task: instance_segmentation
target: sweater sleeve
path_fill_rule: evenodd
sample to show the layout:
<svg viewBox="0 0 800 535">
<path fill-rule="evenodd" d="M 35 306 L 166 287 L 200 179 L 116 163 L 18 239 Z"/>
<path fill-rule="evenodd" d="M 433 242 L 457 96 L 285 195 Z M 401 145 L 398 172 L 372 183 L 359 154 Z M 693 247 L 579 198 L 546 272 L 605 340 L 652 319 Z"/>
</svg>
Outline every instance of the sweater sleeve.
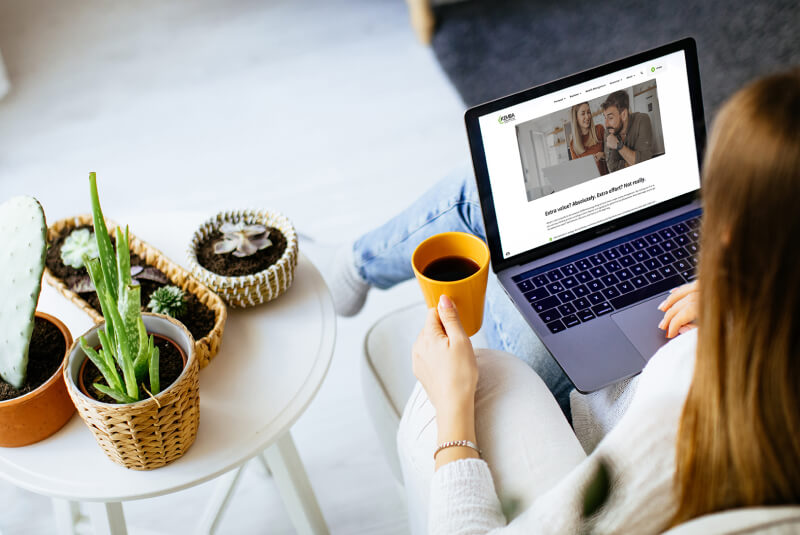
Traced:
<svg viewBox="0 0 800 535">
<path fill-rule="evenodd" d="M 462 459 L 444 465 L 437 470 L 431 482 L 431 495 L 429 525 L 429 535 L 481 534 L 489 532 L 506 524 L 488 465 L 485 461 L 477 459 Z"/>
</svg>

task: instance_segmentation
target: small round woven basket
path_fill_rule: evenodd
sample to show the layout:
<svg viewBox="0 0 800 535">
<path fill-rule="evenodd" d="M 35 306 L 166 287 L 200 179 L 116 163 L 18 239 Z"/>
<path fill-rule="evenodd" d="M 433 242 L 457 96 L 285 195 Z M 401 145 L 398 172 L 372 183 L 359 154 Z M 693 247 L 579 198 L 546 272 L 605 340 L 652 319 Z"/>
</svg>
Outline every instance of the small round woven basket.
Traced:
<svg viewBox="0 0 800 535">
<path fill-rule="evenodd" d="M 224 211 L 206 221 L 195 231 L 188 253 L 188 259 L 192 275 L 206 285 L 223 298 L 230 306 L 243 308 L 259 305 L 274 299 L 283 293 L 291 286 L 298 258 L 298 242 L 295 230 L 288 218 L 277 212 L 258 210 Z M 198 245 L 225 222 L 251 224 L 259 224 L 279 230 L 287 240 L 286 248 L 282 256 L 272 265 L 266 269 L 257 273 L 245 276 L 229 277 L 212 272 L 199 264 L 196 253 Z"/>
<path fill-rule="evenodd" d="M 142 313 L 148 332 L 162 335 L 176 343 L 187 356 L 187 361 L 181 374 L 173 384 L 154 397 L 130 404 L 115 404 L 99 402 L 85 395 L 78 387 L 78 375 L 81 363 L 87 358 L 77 339 L 71 346 L 63 372 L 68 392 L 75 405 L 80 416 L 92 432 L 97 442 L 112 462 L 133 470 L 151 470 L 165 465 L 181 457 L 195 441 L 199 422 L 199 369 L 194 340 L 183 325 L 169 317 L 150 313 Z M 98 329 L 106 324 L 100 322 L 83 335 L 90 346 L 99 345 Z"/>
</svg>

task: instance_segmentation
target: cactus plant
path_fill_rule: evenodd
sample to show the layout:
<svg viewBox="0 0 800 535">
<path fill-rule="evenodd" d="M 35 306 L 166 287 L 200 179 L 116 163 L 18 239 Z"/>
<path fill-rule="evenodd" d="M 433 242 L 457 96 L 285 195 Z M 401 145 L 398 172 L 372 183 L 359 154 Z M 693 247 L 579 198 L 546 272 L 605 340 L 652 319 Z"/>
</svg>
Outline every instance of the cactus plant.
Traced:
<svg viewBox="0 0 800 535">
<path fill-rule="evenodd" d="M 128 228 L 123 233 L 118 226 L 115 230 L 116 254 L 112 245 L 99 202 L 95 173 L 90 173 L 90 188 L 95 235 L 100 259 L 83 258 L 98 297 L 106 326 L 98 332 L 102 347 L 98 352 L 88 344 L 83 336 L 80 340 L 81 348 L 102 374 L 107 384 L 94 383 L 96 389 L 121 403 L 131 403 L 143 399 L 147 392 L 154 396 L 160 392 L 159 377 L 159 349 L 155 347 L 152 335 L 148 337 L 141 315 L 141 288 L 133 284 L 131 273 Z M 149 377 L 150 391 L 144 388 L 143 381 Z M 122 371 L 121 376 L 117 367 Z"/>
<path fill-rule="evenodd" d="M 16 388 L 22 388 L 27 374 L 28 352 L 34 324 L 34 315 L 41 287 L 41 280 L 44 268 L 46 251 L 46 226 L 44 213 L 40 204 L 33 197 L 14 197 L 0 206 L 0 263 L 3 267 L 0 277 L 0 320 L 0 377 Z"/>
</svg>

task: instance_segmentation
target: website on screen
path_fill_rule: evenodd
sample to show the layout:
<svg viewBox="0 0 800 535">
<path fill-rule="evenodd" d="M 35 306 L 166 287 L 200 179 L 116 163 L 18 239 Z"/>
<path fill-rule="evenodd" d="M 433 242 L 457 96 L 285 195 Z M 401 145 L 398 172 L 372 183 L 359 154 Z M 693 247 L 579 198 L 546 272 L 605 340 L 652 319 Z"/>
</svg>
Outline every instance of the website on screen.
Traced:
<svg viewBox="0 0 800 535">
<path fill-rule="evenodd" d="M 700 184 L 687 73 L 683 51 L 673 54 L 522 103 L 479 119 L 504 258 L 510 257 L 697 189 Z"/>
</svg>

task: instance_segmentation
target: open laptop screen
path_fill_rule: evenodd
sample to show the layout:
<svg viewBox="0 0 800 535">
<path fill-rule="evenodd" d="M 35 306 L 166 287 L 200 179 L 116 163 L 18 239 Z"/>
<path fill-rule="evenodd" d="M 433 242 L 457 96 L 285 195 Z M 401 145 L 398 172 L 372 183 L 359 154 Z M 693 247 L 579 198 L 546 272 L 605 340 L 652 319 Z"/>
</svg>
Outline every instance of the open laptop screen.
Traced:
<svg viewBox="0 0 800 535">
<path fill-rule="evenodd" d="M 680 50 L 567 86 L 484 114 L 477 117 L 502 258 L 509 258 L 603 225 L 696 190 L 700 188 L 698 141 L 695 137 L 695 127 L 686 54 Z"/>
</svg>

